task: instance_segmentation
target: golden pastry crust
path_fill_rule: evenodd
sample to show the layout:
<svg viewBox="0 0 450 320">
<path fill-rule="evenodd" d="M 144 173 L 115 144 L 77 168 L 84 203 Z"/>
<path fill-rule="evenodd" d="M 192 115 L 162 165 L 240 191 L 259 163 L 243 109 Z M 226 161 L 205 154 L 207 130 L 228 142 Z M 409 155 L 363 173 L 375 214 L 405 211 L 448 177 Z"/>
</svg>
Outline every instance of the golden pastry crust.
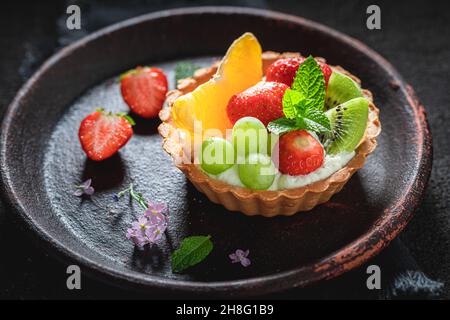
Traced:
<svg viewBox="0 0 450 320">
<path fill-rule="evenodd" d="M 183 148 L 183 135 L 174 125 L 171 120 L 171 107 L 176 98 L 195 89 L 199 85 L 209 80 L 216 73 L 218 62 L 209 67 L 197 70 L 192 78 L 180 80 L 176 89 L 167 93 L 167 107 L 160 111 L 160 118 L 163 122 L 158 129 L 163 139 L 163 148 L 175 160 L 175 164 L 186 176 L 199 191 L 204 193 L 211 201 L 222 205 L 231 211 L 239 211 L 250 216 L 259 215 L 270 217 L 281 215 L 289 216 L 301 211 L 307 211 L 322 203 L 326 202 L 336 193 L 340 191 L 354 173 L 364 165 L 367 156 L 374 151 L 377 145 L 376 137 L 381 133 L 381 125 L 379 119 L 379 109 L 374 105 L 372 95 L 369 90 L 362 89 L 363 94 L 369 101 L 369 113 L 368 124 L 365 135 L 360 144 L 355 151 L 355 156 L 348 162 L 346 166 L 326 178 L 302 187 L 275 191 L 257 191 L 228 184 L 224 182 L 210 177 L 194 164 L 186 164 L 178 161 L 184 157 L 191 157 L 190 151 Z M 300 56 L 300 53 L 279 53 L 267 51 L 262 54 L 264 75 L 268 66 L 278 59 L 287 57 Z M 331 66 L 331 68 L 347 75 L 357 82 L 362 83 L 359 79 L 339 66 Z M 321 60 L 325 62 L 324 58 L 316 58 Z"/>
</svg>

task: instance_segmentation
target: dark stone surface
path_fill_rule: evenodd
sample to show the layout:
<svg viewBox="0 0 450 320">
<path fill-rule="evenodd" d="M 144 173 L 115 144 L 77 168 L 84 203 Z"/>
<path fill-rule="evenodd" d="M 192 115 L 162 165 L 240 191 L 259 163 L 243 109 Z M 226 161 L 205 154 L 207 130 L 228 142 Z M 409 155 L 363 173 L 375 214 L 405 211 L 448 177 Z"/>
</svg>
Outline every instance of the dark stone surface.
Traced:
<svg viewBox="0 0 450 320">
<path fill-rule="evenodd" d="M 370 2 L 314 1 L 301 2 L 249 1 L 240 4 L 260 7 L 292 13 L 321 22 L 362 40 L 390 60 L 405 78 L 416 90 L 426 108 L 433 133 L 435 152 L 434 168 L 429 187 L 422 206 L 402 237 L 423 271 L 449 285 L 450 254 L 448 250 L 450 240 L 448 204 L 450 151 L 448 136 L 449 130 L 444 124 L 449 118 L 449 78 L 445 76 L 450 70 L 450 46 L 446 37 L 449 33 L 448 18 L 448 6 L 443 2 L 436 1 L 431 5 L 425 2 L 398 1 L 394 3 L 378 1 L 382 11 L 382 31 L 368 31 L 365 26 L 365 9 Z M 0 105 L 2 112 L 24 80 L 33 72 L 38 65 L 58 47 L 67 43 L 82 35 L 114 22 L 146 12 L 172 7 L 196 4 L 204 5 L 212 2 L 177 1 L 169 6 L 163 2 L 127 1 L 128 5 L 119 2 L 93 1 L 80 3 L 86 20 L 85 31 L 74 34 L 65 30 L 64 25 L 65 4 L 57 4 L 9 3 L 3 5 L 0 22 L 0 47 L 4 49 L 0 53 L 0 69 L 2 75 L 0 97 Z M 65 287 L 65 265 L 58 263 L 35 247 L 30 239 L 22 231 L 13 214 L 5 214 L 0 214 L 0 248 L 5 258 L 0 260 L 0 297 L 7 298 L 96 298 L 137 297 L 141 296 L 115 289 L 93 280 L 85 279 L 82 292 L 70 292 Z M 338 279 L 322 283 L 310 289 L 292 291 L 280 296 L 289 298 L 304 297 L 331 297 L 344 298 L 371 297 L 375 295 L 365 290 L 365 284 L 360 281 L 364 268 L 349 273 Z M 374 261 L 385 262 L 396 258 L 396 248 L 390 248 Z M 446 297 L 450 297 L 447 288 Z"/>
</svg>

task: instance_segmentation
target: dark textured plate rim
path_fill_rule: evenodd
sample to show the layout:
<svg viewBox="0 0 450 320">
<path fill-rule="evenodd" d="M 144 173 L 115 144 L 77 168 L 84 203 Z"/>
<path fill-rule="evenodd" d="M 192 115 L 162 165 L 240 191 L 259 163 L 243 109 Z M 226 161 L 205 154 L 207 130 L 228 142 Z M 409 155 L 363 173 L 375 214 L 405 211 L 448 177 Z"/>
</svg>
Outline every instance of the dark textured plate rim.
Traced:
<svg viewBox="0 0 450 320">
<path fill-rule="evenodd" d="M 123 21 L 95 32 L 61 49 L 46 61 L 23 86 L 7 109 L 2 122 L 0 141 L 0 165 L 2 184 L 2 195 L 8 205 L 18 212 L 28 228 L 43 241 L 44 245 L 54 249 L 66 259 L 76 261 L 94 276 L 113 284 L 130 286 L 142 289 L 148 288 L 182 292 L 215 293 L 226 295 L 250 295 L 274 292 L 295 287 L 301 287 L 323 279 L 333 278 L 364 263 L 385 248 L 403 229 L 420 203 L 431 172 L 432 152 L 431 135 L 424 108 L 417 98 L 412 88 L 404 82 L 393 66 L 377 53 L 359 41 L 323 25 L 303 18 L 273 11 L 242 7 L 191 7 L 154 12 Z M 386 209 L 391 213 L 390 218 L 385 218 L 363 235 L 336 252 L 311 265 L 270 275 L 239 280 L 214 282 L 203 282 L 168 279 L 132 271 L 120 271 L 105 264 L 99 263 L 79 254 L 74 250 L 65 246 L 50 235 L 28 215 L 22 201 L 14 189 L 7 163 L 7 142 L 11 122 L 19 111 L 20 101 L 45 72 L 63 57 L 70 54 L 74 50 L 86 45 L 95 40 L 123 28 L 149 20 L 170 16 L 203 13 L 243 14 L 287 21 L 331 35 L 363 52 L 384 69 L 392 77 L 398 81 L 399 87 L 406 97 L 413 113 L 418 135 L 417 147 L 419 152 L 414 178 L 408 187 L 408 191 L 393 207 Z"/>
</svg>

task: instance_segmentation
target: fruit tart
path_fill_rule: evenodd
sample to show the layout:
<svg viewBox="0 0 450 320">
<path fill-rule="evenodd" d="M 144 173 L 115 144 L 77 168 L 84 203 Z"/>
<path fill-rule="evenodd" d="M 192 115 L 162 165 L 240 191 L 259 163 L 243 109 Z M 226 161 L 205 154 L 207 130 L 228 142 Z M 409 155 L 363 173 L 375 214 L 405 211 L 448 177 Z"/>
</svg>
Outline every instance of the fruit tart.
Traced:
<svg viewBox="0 0 450 320">
<path fill-rule="evenodd" d="M 209 67 L 197 70 L 192 77 L 178 81 L 177 89 L 167 93 L 167 106 L 161 110 L 159 131 L 163 139 L 163 148 L 173 159 L 176 165 L 199 191 L 203 192 L 211 201 L 221 204 L 231 211 L 240 211 L 247 215 L 261 215 L 269 217 L 280 215 L 291 215 L 297 212 L 309 210 L 329 200 L 335 193 L 339 192 L 354 173 L 364 165 L 366 158 L 377 146 L 376 138 L 380 132 L 379 111 L 374 104 L 370 91 L 361 88 L 359 79 L 340 67 L 328 65 L 323 58 L 304 57 L 298 53 L 263 52 L 259 43 L 253 34 L 246 33 L 232 43 L 222 61 Z"/>
</svg>

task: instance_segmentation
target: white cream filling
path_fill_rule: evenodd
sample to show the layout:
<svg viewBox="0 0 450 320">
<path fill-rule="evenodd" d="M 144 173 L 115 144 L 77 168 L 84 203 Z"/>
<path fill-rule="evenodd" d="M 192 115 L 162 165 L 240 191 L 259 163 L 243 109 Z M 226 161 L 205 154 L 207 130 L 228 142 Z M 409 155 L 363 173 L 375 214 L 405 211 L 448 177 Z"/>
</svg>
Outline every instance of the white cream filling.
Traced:
<svg viewBox="0 0 450 320">
<path fill-rule="evenodd" d="M 277 183 L 277 190 L 295 188 L 304 186 L 324 179 L 329 177 L 334 173 L 341 169 L 354 157 L 355 153 L 353 150 L 351 153 L 340 153 L 336 155 L 326 155 L 323 163 L 321 167 L 314 171 L 306 175 L 291 176 L 283 174 L 279 176 Z"/>
<path fill-rule="evenodd" d="M 297 188 L 325 179 L 344 167 L 355 155 L 355 151 L 348 153 L 340 153 L 336 155 L 326 155 L 322 166 L 313 172 L 306 175 L 293 176 L 277 173 L 273 183 L 267 190 L 277 190 Z M 227 170 L 217 175 L 207 174 L 211 177 L 232 185 L 244 187 L 239 177 L 237 164 Z"/>
</svg>

